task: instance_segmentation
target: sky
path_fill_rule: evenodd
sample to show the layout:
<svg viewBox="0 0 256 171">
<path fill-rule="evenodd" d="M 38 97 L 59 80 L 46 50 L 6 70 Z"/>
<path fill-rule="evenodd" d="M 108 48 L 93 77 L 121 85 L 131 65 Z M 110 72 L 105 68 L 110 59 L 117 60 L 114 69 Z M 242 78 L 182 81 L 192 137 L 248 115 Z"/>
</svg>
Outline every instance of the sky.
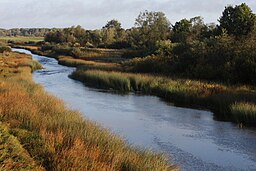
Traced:
<svg viewBox="0 0 256 171">
<path fill-rule="evenodd" d="M 250 6 L 254 13 L 256 12 L 256 0 L 243 0 L 245 1 L 237 0 L 0 0 L 0 28 L 33 28 L 37 27 L 58 28 L 80 25 L 87 29 L 98 29 L 104 26 L 110 19 L 115 19 L 119 20 L 124 28 L 129 28 L 134 26 L 135 18 L 142 12 L 146 10 L 151 11 L 159 11 L 164 12 L 172 24 L 184 18 L 191 18 L 197 16 L 203 16 L 205 23 L 217 23 L 226 5 L 237 5 L 244 2 Z"/>
</svg>

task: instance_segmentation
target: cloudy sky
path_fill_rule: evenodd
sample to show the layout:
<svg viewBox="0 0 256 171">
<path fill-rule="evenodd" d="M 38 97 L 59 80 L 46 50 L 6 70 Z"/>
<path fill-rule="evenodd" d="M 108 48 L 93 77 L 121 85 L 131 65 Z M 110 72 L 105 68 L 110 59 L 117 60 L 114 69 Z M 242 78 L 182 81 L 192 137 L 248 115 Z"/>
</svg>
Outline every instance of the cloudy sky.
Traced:
<svg viewBox="0 0 256 171">
<path fill-rule="evenodd" d="M 190 18 L 196 16 L 203 16 L 206 23 L 214 22 L 217 23 L 217 20 L 220 16 L 226 5 L 235 5 L 244 2 L 250 6 L 255 13 L 256 11 L 256 0 L 243 0 L 245 1 L 237 0 L 0 0 L 0 28 L 32 27 L 66 27 L 74 25 L 80 25 L 88 29 L 92 29 L 101 28 L 108 21 L 115 18 L 121 22 L 123 27 L 128 28 L 133 26 L 134 22 L 140 11 L 148 10 L 151 11 L 161 11 L 165 13 L 169 20 L 173 23 L 183 18 Z"/>
</svg>

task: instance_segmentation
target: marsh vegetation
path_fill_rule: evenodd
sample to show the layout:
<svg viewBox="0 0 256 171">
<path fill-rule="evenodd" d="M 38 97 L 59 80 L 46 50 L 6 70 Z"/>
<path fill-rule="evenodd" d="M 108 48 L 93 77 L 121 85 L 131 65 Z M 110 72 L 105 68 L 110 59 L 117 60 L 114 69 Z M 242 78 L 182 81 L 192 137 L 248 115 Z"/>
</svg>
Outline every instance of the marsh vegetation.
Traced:
<svg viewBox="0 0 256 171">
<path fill-rule="evenodd" d="M 40 65 L 32 61 L 31 56 L 18 53 L 9 52 L 0 54 L 0 93 L 0 132 L 1 138 L 0 142 L 3 146 L 1 155 L 2 169 L 26 169 L 51 170 L 70 170 L 68 169 L 82 170 L 175 170 L 176 168 L 170 165 L 165 157 L 152 152 L 139 149 L 132 147 L 118 137 L 110 133 L 96 124 L 83 118 L 79 112 L 70 110 L 66 108 L 62 101 L 46 93 L 41 86 L 34 83 L 31 78 L 31 71 L 34 69 L 41 69 Z M 17 151 L 12 151 L 10 147 Z M 15 157 L 17 160 L 12 162 Z"/>
</svg>

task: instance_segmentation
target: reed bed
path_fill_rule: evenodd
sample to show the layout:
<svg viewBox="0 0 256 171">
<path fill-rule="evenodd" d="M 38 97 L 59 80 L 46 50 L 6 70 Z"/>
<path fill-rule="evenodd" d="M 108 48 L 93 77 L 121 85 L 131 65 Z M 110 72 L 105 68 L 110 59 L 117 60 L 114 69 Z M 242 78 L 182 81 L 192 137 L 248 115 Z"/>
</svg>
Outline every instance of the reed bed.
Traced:
<svg viewBox="0 0 256 171">
<path fill-rule="evenodd" d="M 243 86 L 239 87 L 235 87 L 227 86 L 215 83 L 209 83 L 201 81 L 178 79 L 173 79 L 165 77 L 148 75 L 144 74 L 139 74 L 116 72 L 112 71 L 112 72 L 96 70 L 90 70 L 78 69 L 69 77 L 79 80 L 83 82 L 87 85 L 99 88 L 110 89 L 116 90 L 124 92 L 128 92 L 132 91 L 139 92 L 146 94 L 156 95 L 168 101 L 173 102 L 178 105 L 200 108 L 209 109 L 213 111 L 219 119 L 227 120 L 231 120 L 235 122 L 252 123 L 256 126 L 256 118 L 251 117 L 247 119 L 234 119 L 231 115 L 232 108 L 232 104 L 243 101 L 248 102 L 255 104 L 256 102 L 256 96 L 255 92 L 248 87 Z M 246 115 L 246 112 L 241 112 L 241 114 Z"/>
<path fill-rule="evenodd" d="M 101 70 L 105 70 L 120 71 L 121 69 L 121 68 L 120 64 L 116 63 L 112 63 L 100 62 L 93 61 L 81 59 L 77 59 L 69 56 L 59 56 L 58 59 L 58 63 L 62 65 L 73 67 L 76 67 L 83 66 L 83 68 L 88 68 L 92 69 L 92 68 Z"/>
<path fill-rule="evenodd" d="M 256 119 L 256 104 L 245 102 L 238 102 L 240 103 L 236 103 L 231 106 L 231 112 L 232 116 L 237 122 L 241 122 L 242 123 L 247 122 L 253 124 Z"/>
</svg>

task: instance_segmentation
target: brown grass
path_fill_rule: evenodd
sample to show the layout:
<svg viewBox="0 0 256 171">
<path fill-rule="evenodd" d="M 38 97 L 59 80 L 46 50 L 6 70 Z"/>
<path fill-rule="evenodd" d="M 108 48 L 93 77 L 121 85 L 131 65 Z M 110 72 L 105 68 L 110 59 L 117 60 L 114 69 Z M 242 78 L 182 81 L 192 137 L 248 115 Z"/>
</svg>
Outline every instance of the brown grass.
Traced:
<svg viewBox="0 0 256 171">
<path fill-rule="evenodd" d="M 59 64 L 67 66 L 77 67 L 78 66 L 83 66 L 85 68 L 92 68 L 102 70 L 110 70 L 117 71 L 121 70 L 121 68 L 120 64 L 116 63 L 109 63 L 96 61 L 92 61 L 83 59 L 77 59 L 70 56 L 59 56 L 58 58 Z"/>
<path fill-rule="evenodd" d="M 58 99 L 45 93 L 41 86 L 34 84 L 31 78 L 31 67 L 23 64 L 31 61 L 31 57 L 23 54 L 11 53 L 12 54 L 0 56 L 0 67 L 2 71 L 0 75 L 0 121 L 8 124 L 12 134 L 16 137 L 28 152 L 31 157 L 48 170 L 156 170 L 177 170 L 177 168 L 170 165 L 167 159 L 162 155 L 134 148 L 128 145 L 118 137 L 110 133 L 96 124 L 83 118 L 79 112 L 67 109 L 63 103 Z"/>
</svg>

